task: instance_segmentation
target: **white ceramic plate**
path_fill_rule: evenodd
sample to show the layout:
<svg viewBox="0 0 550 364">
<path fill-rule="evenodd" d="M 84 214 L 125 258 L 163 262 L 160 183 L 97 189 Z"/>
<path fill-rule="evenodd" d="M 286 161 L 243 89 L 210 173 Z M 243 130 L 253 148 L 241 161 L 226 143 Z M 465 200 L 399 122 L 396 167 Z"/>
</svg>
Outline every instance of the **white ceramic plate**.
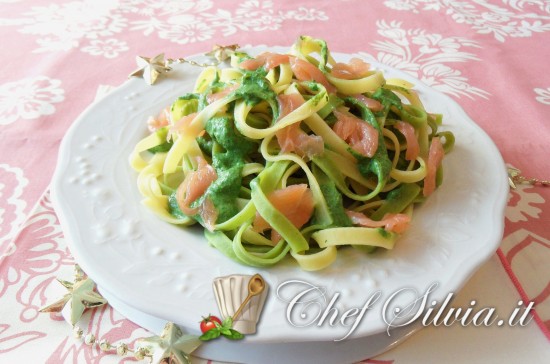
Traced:
<svg viewBox="0 0 550 364">
<path fill-rule="evenodd" d="M 328 303 L 334 294 L 339 294 L 336 304 L 340 314 L 351 308 L 362 308 L 371 295 L 380 290 L 381 297 L 362 318 L 352 337 L 363 337 L 383 332 L 388 326 L 382 317 L 383 306 L 392 294 L 403 288 L 410 288 L 407 294 L 400 294 L 390 307 L 402 306 L 426 291 L 433 282 L 439 285 L 429 299 L 442 301 L 449 292 L 456 292 L 482 263 L 496 250 L 503 233 L 503 214 L 508 188 L 504 164 L 498 150 L 489 138 L 453 100 L 403 73 L 372 62 L 374 66 L 383 70 L 387 78 L 400 77 L 414 83 L 428 111 L 444 114 L 444 128 L 454 131 L 457 145 L 444 161 L 445 183 L 415 212 L 411 228 L 398 242 L 394 250 L 365 255 L 352 249 L 342 249 L 335 264 L 320 272 L 305 272 L 290 261 L 266 270 L 239 265 L 208 245 L 199 227 L 185 229 L 170 225 L 160 220 L 138 202 L 141 198 L 136 187 L 136 174 L 128 165 L 128 157 L 136 142 L 146 134 L 146 120 L 151 115 L 155 115 L 180 95 L 190 91 L 201 69 L 186 64 L 178 66 L 155 86 L 148 86 L 140 79 L 132 79 L 87 109 L 69 130 L 62 144 L 52 188 L 53 199 L 72 252 L 80 265 L 104 292 L 140 312 L 196 330 L 201 316 L 218 312 L 211 286 L 213 278 L 226 275 L 261 273 L 269 284 L 270 290 L 257 333 L 247 337 L 246 342 L 329 341 L 343 337 L 352 328 L 338 323 L 295 327 L 287 321 L 288 303 L 278 298 L 276 292 L 281 283 L 291 280 L 305 281 L 325 289 L 327 294 L 304 309 L 303 305 L 293 311 L 297 324 L 311 323 L 321 307 Z M 353 55 L 333 54 L 338 61 L 348 61 Z M 292 294 L 286 289 L 279 293 L 288 299 Z M 266 47 L 257 47 L 250 50 L 254 55 Z M 270 48 L 276 52 L 286 52 L 289 48 Z"/>
</svg>

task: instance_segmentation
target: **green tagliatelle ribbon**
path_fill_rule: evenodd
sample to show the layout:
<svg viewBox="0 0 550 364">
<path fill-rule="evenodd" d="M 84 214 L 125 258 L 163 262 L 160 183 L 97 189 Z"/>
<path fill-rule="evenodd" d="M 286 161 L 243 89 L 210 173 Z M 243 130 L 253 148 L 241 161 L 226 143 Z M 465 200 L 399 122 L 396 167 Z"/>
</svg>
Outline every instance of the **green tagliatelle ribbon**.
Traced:
<svg viewBox="0 0 550 364">
<path fill-rule="evenodd" d="M 450 153 L 455 142 L 453 133 L 443 129 L 442 115 L 429 113 L 409 82 L 397 79 L 386 80 L 382 72 L 359 61 L 355 62 L 362 70 L 356 75 L 351 61 L 348 68 L 337 65 L 324 40 L 301 35 L 288 55 L 266 55 L 254 58 L 242 52 L 235 52 L 228 68 L 207 67 L 200 74 L 192 91 L 178 98 L 158 121 L 162 126 L 139 141 L 130 156 L 130 165 L 138 172 L 137 181 L 143 204 L 168 223 L 185 226 L 198 222 L 207 227 L 204 232 L 207 241 L 226 256 L 242 264 L 259 267 L 268 267 L 286 259 L 294 259 L 303 270 L 319 270 L 331 265 L 337 258 L 339 249 L 353 247 L 363 252 L 371 252 L 377 249 L 393 249 L 400 235 L 390 229 L 384 220 L 393 214 L 412 215 L 413 205 L 424 200 L 423 189 L 426 178 L 434 178 L 436 187 L 442 182 L 442 167 L 430 164 L 434 138 L 439 138 L 444 153 Z M 313 198 L 313 214 L 304 225 L 294 224 L 287 211 L 276 209 L 275 192 L 296 184 L 308 185 L 307 198 Z M 361 154 L 352 142 L 356 129 L 350 129 L 336 116 L 345 113 L 358 123 L 367 123 L 376 133 L 377 149 L 371 157 Z M 337 67 L 350 70 L 346 79 L 332 71 Z M 268 228 L 261 231 L 254 225 L 262 218 Z M 408 123 L 408 134 L 396 129 Z M 314 143 L 316 147 L 310 150 L 307 143 Z"/>
</svg>

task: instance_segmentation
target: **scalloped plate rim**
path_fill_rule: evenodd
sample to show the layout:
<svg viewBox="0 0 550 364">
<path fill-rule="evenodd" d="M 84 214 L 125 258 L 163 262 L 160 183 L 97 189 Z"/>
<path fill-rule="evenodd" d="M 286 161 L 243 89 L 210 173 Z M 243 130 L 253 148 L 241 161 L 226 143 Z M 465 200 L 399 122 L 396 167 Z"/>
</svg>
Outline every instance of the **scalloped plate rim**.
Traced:
<svg viewBox="0 0 550 364">
<path fill-rule="evenodd" d="M 66 172 L 74 172 L 75 156 L 73 143 L 79 138 L 85 124 L 89 123 L 98 109 L 108 104 L 109 100 L 133 92 L 146 92 L 154 94 L 157 86 L 149 87 L 142 80 L 134 79 L 126 82 L 104 98 L 93 103 L 83 112 L 71 127 L 62 141 L 57 165 L 51 187 L 52 199 L 70 247 L 73 254 L 82 267 L 99 286 L 110 292 L 117 292 L 116 297 L 129 305 L 149 314 L 162 317 L 170 314 L 158 307 L 159 301 L 144 296 L 136 293 L 126 284 L 113 281 L 111 276 L 87 256 L 88 249 L 95 248 L 82 234 L 80 223 L 73 215 L 76 207 L 64 194 L 68 185 Z M 458 104 L 448 96 L 436 91 L 405 73 L 387 66 L 376 64 L 402 78 L 412 81 L 422 89 L 428 89 L 433 96 L 441 99 L 458 113 L 456 118 L 466 122 L 467 127 L 475 132 L 477 136 L 483 139 L 491 155 L 488 161 L 494 164 L 495 172 L 504 181 L 495 187 L 491 204 L 493 226 L 484 246 L 466 257 L 466 264 L 459 265 L 444 285 L 451 291 L 458 291 L 475 271 L 495 252 L 501 240 L 504 228 L 504 209 L 506 205 L 507 184 L 505 167 L 497 148 L 484 131 L 470 119 Z M 264 315 L 260 324 L 260 335 L 250 336 L 247 340 L 262 342 L 274 342 L 290 338 L 296 341 L 331 340 L 337 333 L 322 327 L 311 336 L 312 330 L 297 331 L 295 328 L 271 329 Z M 373 326 L 358 329 L 357 336 L 365 336 L 375 334 L 386 329 L 383 323 L 373 324 Z M 257 46 L 252 49 L 253 53 L 268 49 L 274 50 L 289 49 L 284 47 L 273 47 Z M 347 58 L 358 54 L 332 53 L 336 59 Z M 185 326 L 198 320 L 195 316 L 177 324 Z M 160 81 L 159 85 L 176 82 L 169 77 Z M 177 65 L 176 70 L 185 70 L 187 66 Z M 205 59 L 201 55 L 196 59 Z M 262 271 L 262 269 L 253 269 L 253 271 Z M 274 293 L 276 287 L 270 287 Z M 495 177 L 496 182 L 501 181 Z M 242 270 L 251 269 L 246 267 Z"/>
</svg>

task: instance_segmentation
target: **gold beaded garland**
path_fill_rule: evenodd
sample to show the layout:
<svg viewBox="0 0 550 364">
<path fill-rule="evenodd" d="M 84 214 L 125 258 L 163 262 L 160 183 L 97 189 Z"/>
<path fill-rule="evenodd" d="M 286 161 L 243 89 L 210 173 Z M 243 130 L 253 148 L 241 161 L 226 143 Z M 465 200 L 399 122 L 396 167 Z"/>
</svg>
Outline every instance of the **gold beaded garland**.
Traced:
<svg viewBox="0 0 550 364">
<path fill-rule="evenodd" d="M 109 351 L 112 347 L 112 346 L 107 340 L 103 339 L 99 342 L 99 347 L 101 351 Z"/>
<path fill-rule="evenodd" d="M 174 59 L 170 58 L 164 59 L 164 52 L 153 57 L 148 57 L 140 56 L 136 57 L 138 68 L 127 77 L 140 77 L 144 79 L 147 84 L 152 85 L 156 83 L 160 75 L 170 72 L 172 69 L 169 65 L 187 63 L 193 66 L 202 67 L 216 66 L 230 57 L 239 47 L 236 43 L 231 45 L 225 46 L 215 45 L 211 52 L 206 53 L 206 56 L 213 57 L 216 61 L 213 63 L 200 63 L 183 57 Z"/>
<path fill-rule="evenodd" d="M 123 343 L 119 343 L 116 348 L 116 351 L 119 356 L 123 356 L 127 354 L 128 350 L 128 348 L 127 344 Z"/>
<path fill-rule="evenodd" d="M 119 356 L 125 356 L 130 353 L 139 361 L 146 357 L 150 358 L 151 363 L 165 363 L 167 358 L 170 363 L 183 364 L 190 362 L 189 353 L 195 350 L 201 343 L 197 336 L 183 334 L 177 325 L 170 322 L 167 323 L 163 332 L 160 336 L 155 336 L 138 340 L 145 346 L 140 347 L 138 343 L 134 349 L 129 348 L 128 344 L 121 342 L 114 345 L 105 339 L 97 340 L 94 334 L 89 332 L 85 334 L 81 328 L 75 325 L 86 308 L 95 308 L 108 302 L 95 291 L 95 284 L 84 272 L 79 266 L 75 264 L 73 282 L 58 281 L 70 292 L 53 304 L 41 309 L 40 312 L 60 312 L 69 301 L 74 299 L 75 305 L 71 304 L 71 323 L 74 337 L 82 341 L 87 345 L 92 347 L 96 344 L 103 353 L 112 350 Z M 151 58 L 140 56 L 136 58 L 139 68 L 128 77 L 141 77 L 150 85 L 154 84 L 160 76 L 171 71 L 170 65 L 186 63 L 198 67 L 216 66 L 225 61 L 240 47 L 236 43 L 228 46 L 215 45 L 210 52 L 204 54 L 208 57 L 214 58 L 214 62 L 206 63 L 200 63 L 190 59 L 182 58 L 165 58 L 163 53 Z"/>
<path fill-rule="evenodd" d="M 145 349 L 141 348 L 134 352 L 134 357 L 138 360 L 142 360 L 146 356 L 146 352 Z"/>
<path fill-rule="evenodd" d="M 508 176 L 509 184 L 511 188 L 516 189 L 518 184 L 529 184 L 533 186 L 538 185 L 545 187 L 550 186 L 550 180 L 543 180 L 536 178 L 532 178 L 524 177 L 519 169 L 511 167 L 508 167 Z"/>
<path fill-rule="evenodd" d="M 95 336 L 91 333 L 87 333 L 85 337 L 84 338 L 84 343 L 87 345 L 93 345 L 95 342 Z"/>
</svg>

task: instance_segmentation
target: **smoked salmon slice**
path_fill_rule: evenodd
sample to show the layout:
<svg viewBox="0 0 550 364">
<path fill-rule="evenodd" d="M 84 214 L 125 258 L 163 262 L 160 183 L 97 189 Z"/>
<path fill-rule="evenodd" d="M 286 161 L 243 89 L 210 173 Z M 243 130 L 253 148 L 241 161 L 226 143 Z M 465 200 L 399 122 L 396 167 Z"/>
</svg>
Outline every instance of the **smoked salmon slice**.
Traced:
<svg viewBox="0 0 550 364">
<path fill-rule="evenodd" d="M 310 159 L 317 155 L 321 155 L 324 151 L 324 144 L 323 139 L 319 136 L 313 135 L 309 135 L 301 129 L 299 123 L 295 123 L 282 129 L 276 133 L 277 139 L 283 153 L 294 152 L 302 158 L 306 157 Z"/>
<path fill-rule="evenodd" d="M 208 230 L 213 231 L 215 226 L 216 221 L 218 217 L 218 212 L 214 204 L 210 198 L 206 198 L 203 202 L 199 207 L 199 214 L 203 221 L 204 225 Z"/>
<path fill-rule="evenodd" d="M 407 148 L 406 152 L 405 159 L 410 161 L 415 160 L 418 156 L 420 150 L 418 140 L 416 137 L 414 128 L 411 124 L 401 121 L 397 121 L 394 126 L 399 132 L 405 136 L 407 144 Z"/>
<path fill-rule="evenodd" d="M 319 136 L 313 135 L 309 135 L 300 128 L 300 122 L 297 122 L 281 129 L 276 133 L 276 137 L 283 153 L 294 152 L 303 158 L 304 157 L 312 158 L 313 156 L 322 154 L 324 150 L 324 144 L 323 139 Z M 299 107 L 305 102 L 303 98 L 300 94 L 291 94 L 285 95 L 284 94 L 278 96 L 280 115 L 279 119 L 281 119 Z"/>
<path fill-rule="evenodd" d="M 279 120 L 292 112 L 305 103 L 305 101 L 302 95 L 298 93 L 291 94 L 282 94 L 277 97 L 279 108 Z"/>
<path fill-rule="evenodd" d="M 353 79 L 357 79 L 365 77 L 368 73 L 370 69 L 370 65 L 362 60 L 358 58 L 352 58 L 348 64 L 342 63 L 337 63 L 332 67 L 331 75 L 337 78 L 350 80 Z"/>
<path fill-rule="evenodd" d="M 170 122 L 170 108 L 168 107 L 161 111 L 157 117 L 151 117 L 147 120 L 148 128 L 150 132 L 154 132 L 159 129 L 163 127 L 168 126 Z"/>
<path fill-rule="evenodd" d="M 389 232 L 402 233 L 408 229 L 410 221 L 410 217 L 405 214 L 393 214 L 389 213 L 384 215 L 383 219 L 379 221 L 375 221 L 369 218 L 363 213 L 347 210 L 346 209 L 346 213 L 351 220 L 353 224 L 371 228 L 382 227 Z"/>
<path fill-rule="evenodd" d="M 316 81 L 324 86 L 328 93 L 334 93 L 338 90 L 331 84 L 321 70 L 312 64 L 299 58 L 295 57 L 290 57 L 290 65 L 293 72 L 296 77 L 300 81 Z"/>
<path fill-rule="evenodd" d="M 289 55 L 286 55 L 269 52 L 265 52 L 252 59 L 245 60 L 240 63 L 239 67 L 246 70 L 255 70 L 261 67 L 265 67 L 266 71 L 268 71 L 284 63 L 289 63 Z"/>
<path fill-rule="evenodd" d="M 357 152 L 368 157 L 372 157 L 375 153 L 378 147 L 378 131 L 373 126 L 362 120 L 352 115 L 336 110 L 334 110 L 334 115 L 336 116 L 337 120 L 333 127 L 333 131 L 341 138 L 345 141 Z"/>
<path fill-rule="evenodd" d="M 301 228 L 304 224 L 308 222 L 312 215 L 314 210 L 314 199 L 311 191 L 306 184 L 289 185 L 284 188 L 276 190 L 266 196 L 273 206 L 280 212 L 297 228 Z M 253 230 L 257 232 L 262 232 L 271 227 L 260 214 L 257 212 L 253 224 Z M 272 229 L 271 240 L 275 243 L 280 240 L 280 234 Z"/>
<path fill-rule="evenodd" d="M 186 129 L 186 128 L 191 122 L 195 117 L 197 114 L 197 112 L 195 112 L 182 117 L 179 121 L 175 121 L 174 125 L 170 127 L 170 131 L 173 132 L 182 131 Z"/>
<path fill-rule="evenodd" d="M 268 71 L 284 63 L 289 63 L 294 74 L 299 81 L 315 81 L 323 85 L 329 93 L 336 93 L 336 88 L 328 82 L 328 80 L 321 70 L 309 62 L 293 56 L 274 53 L 269 52 L 265 52 L 252 59 L 245 60 L 239 64 L 239 67 L 246 70 L 255 70 L 263 66 Z"/>
<path fill-rule="evenodd" d="M 383 110 L 383 106 L 379 101 L 365 96 L 361 94 L 358 94 L 353 96 L 356 99 L 361 102 L 368 108 L 374 112 L 378 112 Z"/>
<path fill-rule="evenodd" d="M 234 84 L 236 85 L 231 85 L 226 87 L 222 90 L 218 92 L 209 94 L 207 97 L 207 100 L 209 104 L 221 99 L 229 94 L 235 90 L 238 89 L 239 85 Z"/>
<path fill-rule="evenodd" d="M 178 206 L 183 213 L 189 216 L 195 215 L 202 210 L 207 210 L 211 215 L 212 213 L 211 209 L 202 207 L 191 208 L 190 205 L 205 193 L 205 192 L 212 182 L 217 179 L 217 174 L 214 168 L 207 163 L 205 159 L 201 157 L 197 157 L 198 166 L 197 170 L 189 172 L 183 181 L 179 186 L 176 192 L 176 198 Z M 208 221 L 212 221 L 212 216 L 207 216 Z M 202 220 L 206 220 L 204 216 Z"/>
<path fill-rule="evenodd" d="M 428 196 L 435 191 L 436 185 L 436 172 L 442 161 L 444 156 L 444 149 L 439 137 L 434 137 L 431 142 L 428 155 L 427 167 L 427 174 L 424 180 L 423 195 L 427 197 Z"/>
<path fill-rule="evenodd" d="M 174 133 L 183 132 L 188 128 L 190 124 L 198 113 L 196 112 L 188 115 L 184 116 L 179 120 L 174 123 L 169 129 L 167 137 L 167 140 L 171 139 Z"/>
</svg>

